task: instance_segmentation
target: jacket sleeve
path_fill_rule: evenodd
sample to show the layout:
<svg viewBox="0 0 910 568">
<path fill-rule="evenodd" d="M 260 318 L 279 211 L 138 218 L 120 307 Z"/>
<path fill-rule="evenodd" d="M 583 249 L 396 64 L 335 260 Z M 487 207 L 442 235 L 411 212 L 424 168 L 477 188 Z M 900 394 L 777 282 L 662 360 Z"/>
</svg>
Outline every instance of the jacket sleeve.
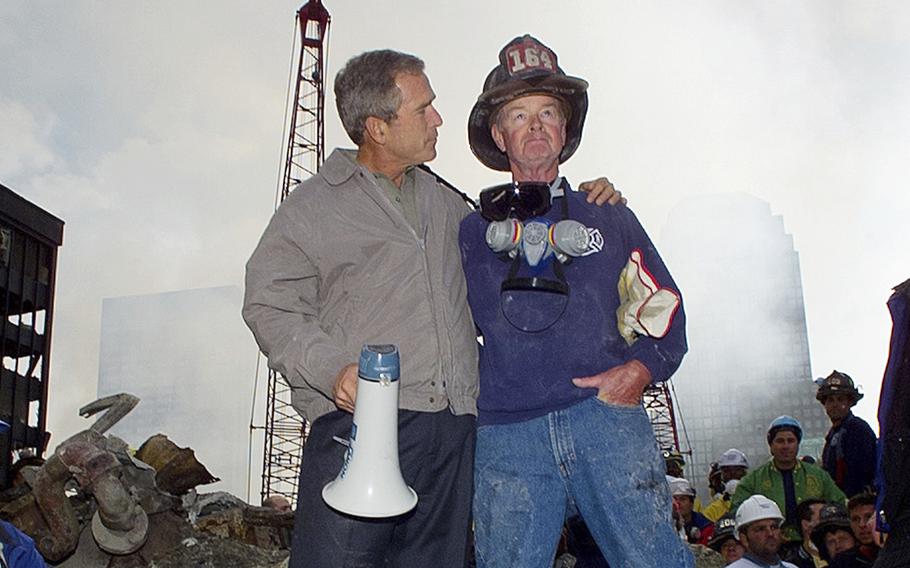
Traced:
<svg viewBox="0 0 910 568">
<path fill-rule="evenodd" d="M 618 206 L 626 227 L 628 248 L 631 252 L 639 251 L 642 259 L 642 273 L 646 275 L 666 294 L 674 294 L 678 301 L 669 316 L 669 326 L 665 334 L 660 338 L 647 335 L 640 335 L 629 348 L 625 358 L 626 362 L 636 358 L 650 370 L 653 383 L 666 381 L 677 370 L 687 350 L 685 326 L 685 315 L 679 290 L 676 284 L 647 234 L 633 213 L 624 206 Z"/>
<path fill-rule="evenodd" d="M 876 460 L 876 437 L 870 426 L 865 421 L 857 420 L 857 424 L 854 429 L 853 435 L 848 438 L 844 451 L 849 460 L 847 471 L 850 478 L 846 486 L 861 489 L 874 483 Z"/>
<path fill-rule="evenodd" d="M 352 361 L 321 327 L 319 321 L 319 290 L 320 274 L 303 247 L 307 241 L 306 229 L 301 220 L 294 217 L 287 201 L 274 215 L 246 266 L 245 291 L 242 314 L 263 353 L 267 356 L 269 367 L 285 376 L 292 389 L 309 385 L 331 399 L 334 380 L 340 370 Z"/>
<path fill-rule="evenodd" d="M 0 521 L 0 540 L 2 540 L 2 552 L 0 552 L 0 566 L 8 566 L 12 568 L 46 568 L 46 565 L 33 540 L 11 523 L 4 521 Z"/>
</svg>

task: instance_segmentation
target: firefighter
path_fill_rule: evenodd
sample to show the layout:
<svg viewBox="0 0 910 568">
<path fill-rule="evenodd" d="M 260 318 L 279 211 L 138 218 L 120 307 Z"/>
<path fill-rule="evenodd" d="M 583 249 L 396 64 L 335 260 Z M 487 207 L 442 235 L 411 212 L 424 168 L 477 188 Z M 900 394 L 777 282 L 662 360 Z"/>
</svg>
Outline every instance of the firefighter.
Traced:
<svg viewBox="0 0 910 568">
<path fill-rule="evenodd" d="M 738 560 L 744 555 L 745 549 L 735 535 L 735 518 L 729 515 L 723 515 L 715 524 L 715 529 L 713 535 L 708 541 L 708 546 L 720 554 L 724 559 L 726 566 Z"/>
<path fill-rule="evenodd" d="M 822 558 L 827 561 L 830 568 L 858 568 L 869 567 L 873 566 L 873 561 L 860 554 L 857 541 L 852 531 L 849 517 L 845 508 L 839 503 L 829 503 L 822 508 L 819 515 L 819 524 L 813 529 L 811 537 Z"/>
<path fill-rule="evenodd" d="M 816 399 L 823 405 L 831 423 L 831 427 L 828 431 L 822 457 L 822 465 L 838 486 L 849 497 L 862 493 L 873 485 L 875 475 L 876 453 L 876 437 L 871 428 L 864 420 L 854 415 L 850 409 L 864 396 L 855 386 L 851 376 L 836 370 L 826 377 L 817 380 L 818 388 Z"/>
</svg>

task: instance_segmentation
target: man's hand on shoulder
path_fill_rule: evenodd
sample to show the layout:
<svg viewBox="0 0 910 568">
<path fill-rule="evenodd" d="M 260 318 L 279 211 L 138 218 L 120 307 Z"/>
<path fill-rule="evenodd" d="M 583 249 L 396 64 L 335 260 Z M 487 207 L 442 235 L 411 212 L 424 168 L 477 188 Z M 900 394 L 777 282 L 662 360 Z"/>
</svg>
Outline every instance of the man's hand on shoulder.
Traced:
<svg viewBox="0 0 910 568">
<path fill-rule="evenodd" d="M 609 404 L 625 406 L 635 406 L 641 403 L 643 391 L 651 383 L 651 374 L 647 367 L 638 360 L 633 360 L 593 376 L 577 378 L 573 378 L 573 383 L 580 388 L 598 388 L 598 399 Z"/>
<path fill-rule="evenodd" d="M 599 206 L 606 204 L 614 206 L 620 203 L 624 204 L 628 201 L 622 195 L 606 177 L 601 177 L 594 180 L 584 182 L 579 185 L 579 189 L 587 193 L 586 200 L 589 203 L 595 203 Z"/>
<path fill-rule="evenodd" d="M 354 362 L 342 368 L 336 377 L 332 392 L 334 401 L 337 407 L 341 410 L 353 413 L 356 399 L 358 379 L 358 365 Z"/>
</svg>

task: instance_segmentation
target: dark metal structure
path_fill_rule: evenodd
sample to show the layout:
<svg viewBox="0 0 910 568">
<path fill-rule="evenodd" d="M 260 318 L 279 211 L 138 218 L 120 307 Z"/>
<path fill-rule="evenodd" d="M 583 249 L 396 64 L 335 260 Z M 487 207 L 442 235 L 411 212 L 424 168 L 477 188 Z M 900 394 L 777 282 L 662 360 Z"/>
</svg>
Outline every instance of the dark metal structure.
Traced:
<svg viewBox="0 0 910 568">
<path fill-rule="evenodd" d="M 643 393 L 644 406 L 648 414 L 660 450 L 680 451 L 679 438 L 676 423 L 676 418 L 668 381 L 650 385 Z"/>
<path fill-rule="evenodd" d="M 324 130 L 325 80 L 327 38 L 331 17 L 320 0 L 310 0 L 297 11 L 297 25 L 301 40 L 293 99 L 280 193 L 280 200 L 284 200 L 295 185 L 310 176 L 314 175 L 324 160 Z"/>
<path fill-rule="evenodd" d="M 330 16 L 320 0 L 310 0 L 297 11 L 297 19 L 300 43 L 296 72 L 292 72 L 294 88 L 283 171 L 278 190 L 277 202 L 282 202 L 297 183 L 316 173 L 324 158 L 324 122 L 326 50 Z M 284 378 L 274 371 L 270 371 L 268 380 L 264 454 L 261 496 L 283 495 L 294 504 L 296 499 L 298 476 L 308 426 L 291 405 L 291 388 Z"/>
<path fill-rule="evenodd" d="M 0 349 L 3 355 L 0 370 L 0 418 L 9 428 L 0 427 L 0 484 L 7 486 L 14 453 L 30 448 L 39 456 L 45 451 L 49 437 L 46 427 L 49 371 L 57 250 L 62 243 L 64 222 L 21 197 L 5 186 L 0 185 L 0 317 Z"/>
</svg>

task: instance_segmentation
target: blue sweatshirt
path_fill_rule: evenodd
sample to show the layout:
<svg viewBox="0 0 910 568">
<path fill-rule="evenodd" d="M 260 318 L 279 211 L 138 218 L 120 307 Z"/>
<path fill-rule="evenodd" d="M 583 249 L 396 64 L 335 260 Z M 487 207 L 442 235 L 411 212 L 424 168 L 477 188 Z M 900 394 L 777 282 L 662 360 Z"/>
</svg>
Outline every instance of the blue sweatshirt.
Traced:
<svg viewBox="0 0 910 568">
<path fill-rule="evenodd" d="M 850 413 L 838 426 L 832 426 L 827 434 L 822 456 L 823 467 L 846 496 L 851 497 L 874 485 L 876 458 L 876 437 L 870 426 L 862 419 Z"/>
<path fill-rule="evenodd" d="M 46 568 L 46 564 L 36 548 L 34 541 L 12 524 L 5 521 L 0 520 L 0 566 L 11 568 Z"/>
<path fill-rule="evenodd" d="M 620 275 L 635 250 L 640 250 L 646 268 L 661 287 L 678 290 L 652 243 L 632 212 L 626 206 L 600 207 L 586 203 L 584 194 L 567 190 L 565 197 L 556 198 L 545 217 L 555 223 L 563 219 L 563 199 L 568 200 L 569 217 L 599 231 L 603 238 L 603 250 L 573 260 L 562 268 L 570 291 L 564 313 L 547 329 L 535 332 L 521 331 L 507 320 L 501 307 L 501 284 L 508 276 L 512 263 L 493 252 L 485 242 L 485 232 L 489 224 L 476 211 L 461 222 L 460 244 L 472 315 L 483 343 L 480 349 L 480 386 L 478 423 L 482 425 L 519 422 L 570 406 L 597 393 L 596 389 L 580 389 L 571 382 L 573 378 L 595 375 L 636 358 L 648 368 L 654 382 L 666 381 L 678 367 L 687 349 L 684 312 L 681 306 L 677 309 L 667 334 L 660 339 L 640 335 L 630 346 L 619 333 L 616 312 L 621 303 L 618 288 Z M 565 299 L 554 293 L 533 291 L 512 295 L 515 309 L 534 310 L 536 306 L 557 303 Z M 551 263 L 534 275 L 558 281 Z M 523 260 L 518 276 L 531 276 L 534 271 Z"/>
</svg>

